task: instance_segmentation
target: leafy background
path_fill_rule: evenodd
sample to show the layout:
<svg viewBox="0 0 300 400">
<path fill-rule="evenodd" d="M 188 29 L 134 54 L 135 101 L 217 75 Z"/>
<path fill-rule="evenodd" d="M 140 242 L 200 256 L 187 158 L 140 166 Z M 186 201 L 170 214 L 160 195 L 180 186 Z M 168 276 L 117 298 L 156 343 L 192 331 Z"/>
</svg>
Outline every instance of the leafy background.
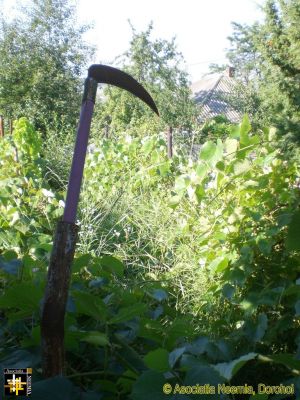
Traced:
<svg viewBox="0 0 300 400">
<path fill-rule="evenodd" d="M 285 162 L 274 146 L 276 132 L 271 128 L 251 134 L 251 126 L 246 115 L 239 126 L 232 126 L 227 140 L 207 141 L 202 147 L 197 161 L 189 160 L 178 151 L 171 160 L 167 158 L 166 144 L 162 135 L 141 138 L 124 135 L 119 141 L 95 140 L 94 152 L 88 155 L 78 223 L 81 235 L 72 269 L 73 273 L 65 321 L 65 340 L 67 355 L 66 376 L 43 381 L 40 362 L 40 313 L 55 221 L 62 214 L 64 190 L 53 190 L 43 172 L 45 164 L 39 153 L 41 140 L 24 117 L 15 123 L 14 134 L 1 140 L 1 262 L 1 366 L 31 365 L 34 369 L 32 398 L 48 398 L 54 395 L 60 387 L 60 398 L 99 399 L 166 397 L 162 392 L 163 383 L 188 385 L 225 383 L 229 385 L 288 384 L 299 386 L 299 316 L 300 312 L 299 245 L 299 164 Z"/>
<path fill-rule="evenodd" d="M 33 367 L 33 399 L 91 400 L 189 398 L 197 396 L 189 394 L 163 394 L 162 385 L 246 385 L 294 385 L 296 395 L 219 395 L 223 399 L 290 399 L 300 397 L 300 317 L 299 104 L 299 0 L 280 1 L 268 0 L 264 8 L 264 21 L 249 27 L 234 23 L 228 58 L 235 70 L 240 89 L 229 101 L 246 114 L 240 124 L 232 125 L 223 115 L 200 124 L 197 110 L 191 98 L 187 73 L 180 68 L 183 59 L 174 40 L 152 39 L 153 23 L 142 33 L 132 28 L 132 40 L 126 53 L 115 61 L 144 85 L 159 105 L 161 119 L 151 116 L 141 103 L 116 88 L 99 90 L 86 163 L 77 222 L 80 232 L 74 263 L 65 319 L 66 369 L 64 376 L 44 380 L 41 367 L 40 317 L 54 228 L 63 211 L 82 90 L 82 72 L 87 66 L 94 49 L 82 39 L 87 27 L 77 25 L 74 4 L 57 0 L 34 0 L 16 19 L 7 19 L 0 13 L 0 113 L 4 115 L 7 134 L 9 119 L 14 120 L 13 134 L 0 139 L 0 367 Z M 174 155 L 168 159 L 165 131 L 171 126 L 174 131 Z M 211 66 L 220 72 L 225 66 Z M 201 399 L 213 398 L 202 393 Z"/>
</svg>

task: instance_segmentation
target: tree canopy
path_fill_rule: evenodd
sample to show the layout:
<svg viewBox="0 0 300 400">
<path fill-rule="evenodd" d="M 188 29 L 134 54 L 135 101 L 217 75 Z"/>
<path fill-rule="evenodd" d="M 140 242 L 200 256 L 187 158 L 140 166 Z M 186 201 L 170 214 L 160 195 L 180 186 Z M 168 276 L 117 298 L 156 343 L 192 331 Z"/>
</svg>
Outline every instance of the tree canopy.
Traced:
<svg viewBox="0 0 300 400">
<path fill-rule="evenodd" d="M 243 103 L 244 109 L 252 114 L 256 120 L 265 123 L 271 123 L 279 127 L 282 132 L 293 137 L 293 141 L 299 140 L 300 114 L 300 98 L 299 94 L 300 72 L 299 64 L 300 58 L 300 0 L 268 0 L 263 9 L 265 18 L 263 23 L 256 23 L 250 26 L 233 23 L 233 35 L 229 38 L 231 46 L 228 53 L 228 59 L 236 69 L 237 77 L 244 85 L 243 89 L 244 97 L 240 92 L 240 98 Z"/>
<path fill-rule="evenodd" d="M 159 39 L 152 40 L 151 35 L 153 28 L 152 22 L 145 31 L 138 33 L 132 26 L 132 38 L 128 51 L 120 57 L 122 68 L 128 72 L 143 85 L 150 93 L 155 101 L 160 113 L 160 122 L 151 114 L 143 104 L 128 93 L 115 87 L 106 87 L 104 90 L 104 100 L 100 108 L 101 112 L 96 117 L 98 121 L 97 127 L 102 127 L 109 124 L 112 129 L 117 131 L 124 130 L 129 127 L 140 127 L 143 125 L 150 129 L 160 124 L 161 129 L 168 124 L 174 127 L 190 127 L 192 118 L 195 113 L 195 108 L 191 95 L 187 73 L 181 68 L 182 56 L 178 51 L 176 47 L 175 38 L 170 41 Z"/>
<path fill-rule="evenodd" d="M 44 131 L 48 127 L 74 126 L 78 116 L 81 93 L 81 80 L 80 76 L 83 68 L 88 64 L 89 59 L 93 53 L 93 48 L 83 41 L 82 35 L 89 27 L 77 25 L 75 7 L 72 3 L 60 0 L 33 0 L 28 7 L 21 10 L 21 16 L 7 22 L 3 14 L 0 18 L 0 49 L 1 53 L 0 74 L 0 112 L 10 118 L 17 118 L 26 114 L 36 127 Z"/>
</svg>

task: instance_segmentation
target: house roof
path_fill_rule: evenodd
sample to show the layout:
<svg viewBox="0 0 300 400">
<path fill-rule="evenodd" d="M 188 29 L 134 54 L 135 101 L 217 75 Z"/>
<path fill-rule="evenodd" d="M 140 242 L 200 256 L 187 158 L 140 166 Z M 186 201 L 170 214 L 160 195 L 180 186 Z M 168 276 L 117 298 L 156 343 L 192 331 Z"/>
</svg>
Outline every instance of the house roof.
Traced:
<svg viewBox="0 0 300 400">
<path fill-rule="evenodd" d="M 191 88 L 195 101 L 200 107 L 200 113 L 199 120 L 203 121 L 221 114 L 226 116 L 231 122 L 240 122 L 242 115 L 242 113 L 234 109 L 228 102 L 228 97 L 234 92 L 236 84 L 235 79 L 229 75 L 227 71 L 222 73 L 211 74 L 192 84 Z"/>
</svg>

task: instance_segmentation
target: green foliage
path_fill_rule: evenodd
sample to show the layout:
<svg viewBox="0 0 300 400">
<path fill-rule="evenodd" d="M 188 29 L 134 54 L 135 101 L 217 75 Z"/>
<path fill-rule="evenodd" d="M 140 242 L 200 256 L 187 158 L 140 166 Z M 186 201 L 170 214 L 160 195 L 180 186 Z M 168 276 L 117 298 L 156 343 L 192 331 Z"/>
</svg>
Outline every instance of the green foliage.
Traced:
<svg viewBox="0 0 300 400">
<path fill-rule="evenodd" d="M 29 124 L 28 120 L 24 117 L 15 122 L 13 136 L 13 140 L 16 146 L 18 157 L 22 159 L 22 158 L 27 156 L 34 160 L 38 157 L 41 151 L 41 138 L 38 132 L 36 132 L 31 124 Z"/>
<path fill-rule="evenodd" d="M 45 131 L 50 126 L 54 129 L 60 130 L 62 126 L 75 128 L 81 96 L 81 75 L 83 67 L 86 66 L 92 54 L 92 48 L 83 42 L 82 35 L 88 28 L 83 26 L 77 26 L 75 22 L 75 8 L 70 3 L 59 0 L 35 0 L 22 9 L 22 16 L 9 22 L 3 15 L 0 21 L 0 48 L 1 54 L 0 77 L 0 112 L 8 118 L 14 119 L 26 115 L 34 124 L 35 128 Z"/>
<path fill-rule="evenodd" d="M 176 49 L 175 39 L 169 42 L 161 39 L 151 40 L 151 33 L 154 25 L 150 24 L 146 31 L 138 33 L 132 27 L 132 38 L 129 49 L 122 58 L 122 67 L 142 84 L 152 96 L 160 113 L 159 121 L 141 102 L 125 91 L 114 87 L 105 87 L 104 92 L 105 101 L 98 107 L 95 126 L 98 131 L 106 126 L 110 126 L 111 132 L 121 132 L 129 128 L 133 131 L 138 128 L 139 135 L 153 133 L 168 126 L 187 128 L 191 128 L 196 111 L 191 96 L 187 74 L 181 68 L 182 56 Z"/>
<path fill-rule="evenodd" d="M 143 139 L 124 136 L 117 142 L 95 139 L 95 149 L 87 158 L 79 221 L 81 235 L 75 258 L 65 320 L 66 376 L 44 380 L 41 375 L 40 342 L 40 310 L 51 247 L 50 233 L 57 215 L 54 210 L 62 211 L 59 203 L 60 193 L 55 193 L 45 184 L 38 151 L 32 152 L 31 147 L 8 137 L 0 141 L 1 180 L 10 183 L 0 186 L 1 207 L 0 227 L 2 235 L 0 245 L 0 303 L 2 323 L 0 330 L 0 367 L 20 367 L 25 363 L 34 369 L 32 398 L 54 398 L 59 390 L 64 399 L 141 399 L 165 397 L 161 389 L 167 382 L 172 388 L 169 398 L 193 398 L 193 394 L 174 392 L 176 385 L 252 385 L 256 389 L 258 382 L 269 385 L 294 384 L 299 397 L 299 294 L 299 163 L 283 161 L 275 145 L 277 138 L 273 128 L 254 133 L 247 116 L 241 124 L 230 129 L 230 136 L 226 140 L 208 141 L 202 147 L 197 161 L 187 160 L 176 151 L 172 160 L 167 159 L 165 140 L 160 136 L 150 136 Z M 21 120 L 16 124 L 27 139 L 38 138 L 26 120 Z M 26 217 L 26 232 L 18 236 L 19 216 Z M 14 145 L 24 152 L 22 162 L 15 160 Z M 224 393 L 222 398 L 231 399 L 235 396 Z"/>
<path fill-rule="evenodd" d="M 237 104 L 246 112 L 250 113 L 261 128 L 265 124 L 273 124 L 280 128 L 280 133 L 288 135 L 282 142 L 284 147 L 290 146 L 299 141 L 299 134 L 300 108 L 298 88 L 299 76 L 299 56 L 300 52 L 299 39 L 299 23 L 300 13 L 299 0 L 280 1 L 276 0 L 268 0 L 263 8 L 265 19 L 262 23 L 256 23 L 251 26 L 245 26 L 238 24 L 233 24 L 234 32 L 230 38 L 231 46 L 228 55 L 229 60 L 236 70 L 236 74 L 241 83 L 241 87 L 233 101 Z"/>
<path fill-rule="evenodd" d="M 43 178 L 43 161 L 40 157 L 41 143 L 40 135 L 34 130 L 32 126 L 24 117 L 15 122 L 13 136 L 7 136 L 0 141 L 0 166 L 0 245 L 2 249 L 14 249 L 24 254 L 28 251 L 32 254 L 45 254 L 49 249 L 47 248 L 52 236 L 52 219 L 61 215 L 63 206 L 62 197 L 53 193 Z"/>
</svg>

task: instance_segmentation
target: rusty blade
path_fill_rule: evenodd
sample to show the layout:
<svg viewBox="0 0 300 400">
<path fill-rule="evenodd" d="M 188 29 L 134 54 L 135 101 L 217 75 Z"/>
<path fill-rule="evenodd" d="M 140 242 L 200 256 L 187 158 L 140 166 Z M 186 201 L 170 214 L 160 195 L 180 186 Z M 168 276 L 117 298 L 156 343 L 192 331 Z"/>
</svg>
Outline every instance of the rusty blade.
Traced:
<svg viewBox="0 0 300 400">
<path fill-rule="evenodd" d="M 119 87 L 128 91 L 139 98 L 144 102 L 159 116 L 159 113 L 154 101 L 150 95 L 139 82 L 136 81 L 133 77 L 126 73 L 118 69 L 109 66 L 98 64 L 94 64 L 89 67 L 88 72 L 88 77 L 91 77 L 99 83 L 104 83 L 113 85 Z"/>
</svg>

